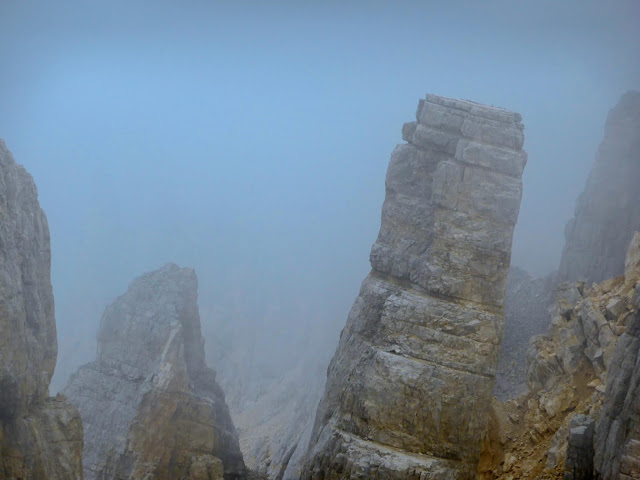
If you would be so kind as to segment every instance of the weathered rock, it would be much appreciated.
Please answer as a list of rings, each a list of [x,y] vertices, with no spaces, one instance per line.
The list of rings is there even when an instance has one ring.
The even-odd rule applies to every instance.
[[[59,480],[75,480],[82,479],[83,428],[79,413],[61,394],[53,398],[48,398],[32,406],[23,417],[0,421],[0,478],[7,480],[38,480],[42,479]]]
[[[206,367],[197,302],[197,279],[194,271],[171,264],[135,279],[127,291],[106,309],[101,321],[96,361],[82,367],[72,377],[64,392],[78,406],[85,426],[84,471],[87,479],[220,478],[221,465],[226,479],[244,479],[246,474],[237,435],[224,400],[224,394],[215,381],[215,372]]]
[[[592,417],[580,414],[574,416],[570,423],[568,441],[567,454],[565,463],[564,480],[593,480],[594,434],[595,423]]]
[[[23,167],[16,165],[4,142],[0,139],[0,479],[37,479],[66,480],[82,478],[81,459],[83,431],[78,412],[62,396],[48,398],[49,384],[56,364],[57,346],[53,296],[50,277],[51,255],[47,220],[39,205],[37,190],[32,178]]]
[[[556,292],[556,301],[550,310],[552,319],[548,334],[533,337],[530,341],[530,346],[527,352],[527,381],[530,390],[534,391],[551,388],[566,375],[574,375],[585,361],[602,382],[606,381],[606,371],[611,360],[619,332],[617,328],[624,319],[628,309],[620,307],[617,316],[607,319],[608,305],[622,301],[624,288],[621,279],[615,282],[610,282],[605,287],[614,291],[602,291],[599,287],[593,290],[586,289],[583,284],[565,282],[559,286]]]
[[[493,417],[503,420],[500,426],[490,431],[489,447],[499,444],[499,436],[495,432],[507,432],[511,440],[500,444],[504,449],[500,455],[489,456],[486,447],[482,458],[493,458],[493,464],[486,466],[485,472],[499,472],[501,462],[509,461],[515,474],[507,473],[482,475],[481,479],[558,479],[565,475],[564,458],[571,478],[591,478],[596,467],[599,474],[596,478],[609,480],[640,478],[640,458],[636,446],[640,444],[640,373],[640,316],[637,302],[632,301],[636,290],[634,283],[640,274],[640,262],[636,262],[639,233],[628,250],[624,275],[588,286],[581,282],[560,284],[556,293],[556,300],[550,311],[553,320],[546,335],[533,337],[529,350],[528,379],[530,390],[526,396],[507,402],[494,402]],[[575,425],[569,424],[575,414],[589,415],[597,425],[592,451],[572,444],[570,431]],[[507,424],[505,416],[515,414],[515,422]],[[573,431],[574,441],[580,438],[579,431]]]
[[[636,310],[634,314],[627,319],[626,333],[622,335],[616,346],[609,370],[604,404],[602,408],[595,441],[596,445],[595,465],[598,478],[606,480],[623,479],[640,479],[640,311]],[[633,260],[637,257],[637,246],[640,234],[636,234],[627,256],[625,279],[637,278],[640,271],[638,263]],[[638,308],[640,304],[636,299],[634,306]]]
[[[558,281],[583,280],[589,282],[599,282],[622,274],[624,269],[625,252],[634,232],[640,229],[640,185],[637,180],[640,175],[640,92],[632,91],[622,96],[619,102],[609,113],[605,127],[605,135],[598,152],[595,163],[589,175],[585,189],[578,200],[574,217],[567,225],[565,232],[566,241],[558,274]]]
[[[0,417],[15,417],[28,409],[31,404],[44,400],[48,395],[49,384],[55,367],[57,352],[57,343],[54,312],[54,303],[50,277],[51,255],[47,220],[39,205],[35,183],[23,167],[16,165],[4,142],[0,140],[0,299],[0,400]]]
[[[511,266],[507,280],[504,322],[504,333],[501,345],[494,394],[500,400],[505,400],[523,395],[527,392],[525,352],[532,337],[546,332],[549,326],[550,320],[548,309],[553,299],[554,275],[549,275],[542,278],[534,278],[522,269]]]
[[[488,418],[502,328],[506,280],[509,265],[512,233],[519,209],[522,186],[520,179],[527,157],[521,149],[524,139],[520,115],[470,102],[428,95],[419,105],[416,124],[411,123],[402,130],[408,144],[398,146],[393,153],[387,175],[381,230],[371,252],[372,273],[365,279],[342,333],[339,346],[329,368],[324,396],[319,405],[302,478],[458,479],[475,478]]]

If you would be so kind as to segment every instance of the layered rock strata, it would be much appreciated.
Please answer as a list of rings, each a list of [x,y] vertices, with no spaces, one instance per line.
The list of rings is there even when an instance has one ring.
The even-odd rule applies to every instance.
[[[597,282],[620,275],[624,272],[624,254],[634,232],[640,229],[640,185],[637,180],[640,176],[640,92],[632,91],[622,96],[619,102],[609,113],[605,127],[605,134],[583,192],[578,200],[573,219],[568,223],[565,232],[566,241],[558,274],[558,280]]]
[[[78,412],[61,396],[48,399],[49,385],[56,364],[57,344],[53,296],[50,275],[51,254],[47,219],[38,202],[37,190],[32,178],[23,167],[17,165],[4,142],[0,139],[0,479],[38,479],[65,480],[81,478],[82,426]]]
[[[344,328],[336,354],[330,363],[324,395],[319,405],[302,478],[465,479],[475,478],[492,393],[503,319],[506,279],[510,260],[512,233],[519,211],[522,187],[521,177],[526,161],[523,130],[519,114],[470,102],[429,95],[418,105],[417,120],[403,126],[403,138],[408,142],[394,149],[387,174],[381,229],[370,255],[372,271],[363,283]]]
[[[246,474],[236,432],[221,390],[215,380],[215,372],[205,365],[204,348],[197,302],[197,279],[194,271],[169,264],[159,270],[143,275],[132,282],[127,292],[107,308],[101,320],[96,361],[82,367],[73,375],[64,391],[80,411],[85,428],[84,469],[86,479],[148,479],[181,478],[196,480],[245,478]]]

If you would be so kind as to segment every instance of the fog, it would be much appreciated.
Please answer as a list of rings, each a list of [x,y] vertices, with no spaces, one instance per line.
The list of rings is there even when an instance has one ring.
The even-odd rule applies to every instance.
[[[210,363],[230,374],[244,361],[255,362],[254,376],[266,376],[297,363],[304,352],[319,350],[329,359],[350,306],[368,269],[368,253],[379,227],[386,167],[404,122],[412,120],[418,100],[428,92],[501,106],[522,113],[529,161],[524,173],[524,196],[514,239],[512,263],[540,276],[557,267],[563,243],[563,233],[601,141],[606,114],[624,92],[640,86],[640,5],[637,1],[345,2],[277,2],[137,1],[52,2],[0,0],[0,133],[18,161],[34,176],[51,229],[52,269],[60,350],[54,389],[62,387],[71,372],[95,355],[95,333],[103,309],[138,275],[170,261],[195,268],[200,280],[200,304]]]

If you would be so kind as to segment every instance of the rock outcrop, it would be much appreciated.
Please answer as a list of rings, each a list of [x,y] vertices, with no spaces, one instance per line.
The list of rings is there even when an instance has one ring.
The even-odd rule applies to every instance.
[[[32,178],[23,167],[16,165],[4,142],[0,139],[0,479],[35,479],[66,480],[82,478],[81,459],[83,433],[79,413],[61,396],[48,399],[49,385],[54,371],[57,354],[57,344],[53,296],[50,275],[51,254],[47,218],[39,206],[37,190]]]
[[[96,361],[81,367],[72,377],[64,391],[81,412],[85,428],[84,469],[86,479],[148,479],[181,478],[193,480],[242,479],[246,474],[236,432],[221,390],[215,380],[215,372],[205,365],[204,348],[197,302],[197,279],[194,271],[169,264],[159,270],[143,275],[132,282],[127,292],[106,309],[101,321]]]
[[[590,286],[582,282],[565,282],[559,285],[551,312],[552,319],[548,334],[532,338],[528,352],[527,377],[530,393],[516,400],[493,403],[492,417],[495,425],[485,446],[484,456],[490,459],[481,473],[481,479],[526,479],[599,478],[606,480],[640,478],[638,447],[640,440],[638,370],[640,324],[636,330],[640,297],[640,235],[636,235],[628,251],[625,274]],[[591,434],[590,419],[597,425],[595,437]],[[578,421],[588,428],[579,428]]]
[[[605,134],[592,169],[589,175],[585,189],[578,200],[574,217],[567,225],[565,232],[566,241],[558,274],[558,281],[574,281],[599,282],[622,274],[624,270],[624,254],[634,232],[640,229],[640,184],[638,180],[640,176],[640,92],[632,91],[622,96],[619,102],[609,113],[605,127]]]
[[[523,130],[519,114],[470,102],[429,95],[418,105],[417,122],[405,124],[402,137],[408,142],[394,149],[387,175],[381,229],[370,255],[372,271],[363,283],[344,328],[336,354],[330,363],[324,395],[319,405],[302,478],[457,479],[474,479],[488,420],[503,320],[506,281],[510,258],[512,233],[519,211],[522,187],[521,177],[526,161]]]
[[[548,310],[553,301],[553,294],[555,281],[553,274],[540,278],[533,277],[520,268],[512,266],[509,271],[506,291],[504,333],[501,345],[494,394],[499,400],[504,401],[527,393],[525,352],[531,337],[545,333],[549,327],[550,317]]]
[[[640,479],[640,311],[636,311],[627,321],[626,330],[619,340],[612,358],[608,376],[605,399],[597,429],[595,466],[597,478],[607,480],[617,480]],[[629,251],[626,264],[627,272],[632,272],[636,275],[625,274],[627,287],[634,286],[632,301],[636,308],[640,307],[640,265],[640,234],[636,234]]]

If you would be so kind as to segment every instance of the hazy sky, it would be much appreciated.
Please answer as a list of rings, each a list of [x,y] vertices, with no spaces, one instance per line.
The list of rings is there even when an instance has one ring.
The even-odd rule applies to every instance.
[[[0,0],[0,134],[16,157],[35,177],[52,234],[53,277],[60,337],[94,329],[105,303],[124,290],[132,277],[169,261],[196,267],[201,281],[201,304],[211,309],[226,301],[248,318],[274,306],[282,329],[299,316],[340,326],[368,268],[368,251],[378,231],[386,167],[404,121],[412,121],[418,99],[428,92],[502,106],[522,113],[529,161],[524,174],[524,194],[511,262],[539,275],[556,268],[562,246],[564,225],[570,217],[602,136],[606,113],[626,90],[640,87],[640,2],[636,1],[372,1],[224,2],[202,1],[58,1]]]

